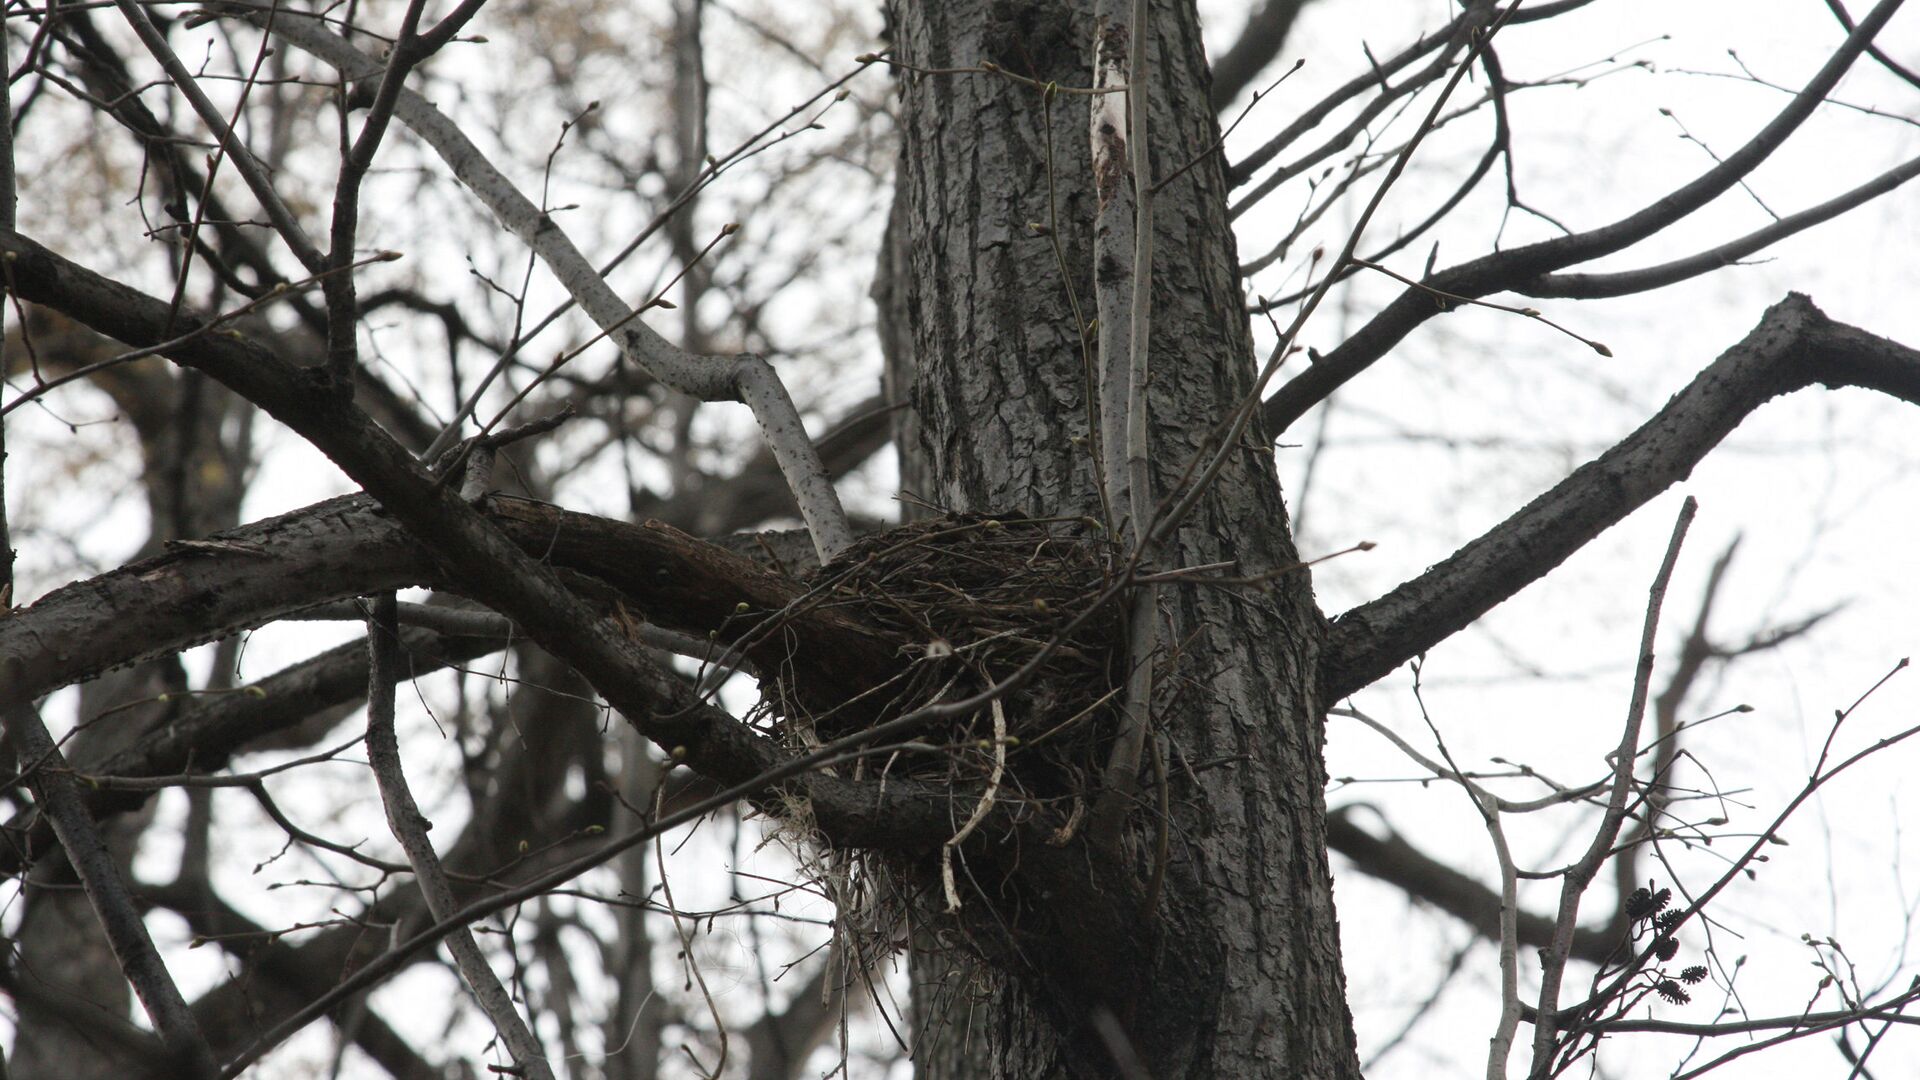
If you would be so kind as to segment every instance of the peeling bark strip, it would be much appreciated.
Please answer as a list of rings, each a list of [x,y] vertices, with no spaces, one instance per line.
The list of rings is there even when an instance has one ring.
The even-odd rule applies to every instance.
[[[1088,115],[1091,174],[1097,208],[1093,223],[1093,273],[1097,330],[1097,399],[1100,417],[1102,482],[1115,520],[1109,523],[1123,539],[1131,539],[1137,528],[1129,494],[1128,446],[1129,366],[1134,350],[1132,309],[1140,181],[1132,175],[1128,140],[1130,99],[1128,61],[1132,36],[1127,16],[1127,0],[1102,0],[1095,17],[1093,83],[1096,90]]]
[[[1128,58],[1131,42],[1130,27],[1123,19],[1124,4],[1115,13],[1102,13],[1096,20],[1096,51],[1093,73],[1094,89],[1106,92],[1095,95],[1091,116],[1092,175],[1100,207],[1104,212],[1110,200],[1118,197],[1128,188],[1127,111]]]
[[[1130,551],[1142,558],[1152,556],[1149,519],[1154,505],[1149,456],[1151,421],[1146,390],[1150,366],[1154,223],[1148,128],[1149,80],[1147,49],[1150,38],[1146,0],[1103,0],[1095,14],[1095,85],[1112,83],[1116,67],[1123,73],[1125,93],[1096,96],[1091,147],[1095,188],[1101,192],[1095,227],[1095,276],[1102,323],[1099,339],[1100,400],[1104,480],[1113,514],[1124,516],[1119,536]],[[1136,790],[1151,713],[1160,619],[1158,586],[1147,585],[1135,591],[1129,616],[1129,666],[1120,729],[1115,735],[1094,817],[1095,840],[1111,847]],[[1117,151],[1125,174],[1116,180],[1109,176]],[[1127,126],[1124,138],[1114,137],[1115,111]],[[1113,220],[1130,209],[1131,222]],[[1126,107],[1115,110],[1116,98]]]

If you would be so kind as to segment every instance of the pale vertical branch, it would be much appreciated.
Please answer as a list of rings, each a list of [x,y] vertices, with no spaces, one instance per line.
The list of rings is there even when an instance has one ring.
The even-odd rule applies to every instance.
[[[449,118],[416,92],[400,89],[394,115],[436,151],[458,179],[484,203],[506,229],[530,247],[583,310],[619,348],[623,356],[674,389],[708,401],[734,400],[750,407],[793,494],[823,563],[852,543],[852,533],[843,508],[787,389],[765,358],[747,352],[730,357],[697,356],[675,346],[644,324],[559,226],[503,175]],[[348,80],[374,79],[385,69],[311,17],[280,11],[270,20],[262,13],[247,18],[339,70]]]
[[[419,809],[406,784],[395,731],[395,688],[401,675],[397,609],[394,593],[385,593],[376,598],[368,624],[369,666],[369,697],[366,741],[369,763],[379,789],[389,826],[413,869],[427,907],[436,920],[445,920],[460,909],[448,878],[426,834],[431,825]],[[539,1080],[553,1080],[553,1073],[543,1051],[466,927],[449,932],[445,943],[462,978],[504,1042],[519,1074]]]
[[[1517,890],[1518,872],[1500,819],[1504,801],[1468,777],[1453,758],[1429,714],[1420,692],[1419,669],[1416,665],[1414,691],[1420,710],[1448,767],[1444,770],[1432,769],[1440,777],[1450,776],[1460,783],[1481,817],[1493,845],[1501,875],[1501,900],[1498,921],[1498,943],[1501,980],[1500,1012],[1494,1033],[1490,1038],[1486,1080],[1504,1080],[1522,1013],[1518,987],[1518,950],[1519,942]],[[1424,757],[1416,755],[1414,759],[1433,767]]]
[[[1685,536],[1697,510],[1697,501],[1688,495],[1679,513],[1663,560],[1650,589],[1627,718],[1617,747],[1610,756],[1613,775],[1606,811],[1584,855],[1565,872],[1552,945],[1541,951],[1541,986],[1536,1015],[1532,1074],[1538,1074],[1551,1062],[1556,1044],[1559,989],[1575,931],[1580,901],[1611,851],[1626,819],[1634,782],[1634,770],[1654,662],[1654,648],[1661,606]]]
[[[1498,943],[1501,984],[1501,1009],[1495,1032],[1489,1039],[1489,1053],[1486,1074],[1488,1080],[1505,1080],[1507,1066],[1522,1014],[1518,983],[1519,917],[1517,893],[1518,872],[1501,825],[1497,803],[1484,792],[1463,778],[1462,782],[1468,784],[1493,843],[1501,875],[1501,900]]]
[[[1093,237],[1098,393],[1101,432],[1100,469],[1116,510],[1130,516],[1128,453],[1129,366],[1133,357],[1133,331],[1143,323],[1134,310],[1137,276],[1144,276],[1147,267],[1137,264],[1140,202],[1147,186],[1131,175],[1133,160],[1129,145],[1135,115],[1144,125],[1144,109],[1135,109],[1129,72],[1134,34],[1130,0],[1103,0],[1096,9],[1093,85],[1089,118],[1092,174],[1097,201]],[[1125,539],[1136,531],[1137,523],[1123,519],[1118,538]]]
[[[1099,200],[1094,243],[1101,413],[1102,463],[1107,490],[1118,503],[1124,491],[1125,518],[1119,537],[1137,557],[1146,557],[1152,501],[1148,449],[1149,418],[1146,391],[1149,369],[1153,238],[1152,185],[1148,135],[1148,56],[1149,16],[1147,0],[1133,0],[1123,9],[1118,0],[1101,3],[1096,15],[1094,88],[1110,90],[1123,85],[1126,92],[1095,95],[1091,121],[1093,171]],[[1107,765],[1102,805],[1094,823],[1110,838],[1116,835],[1126,804],[1135,787],[1150,720],[1153,656],[1157,646],[1157,585],[1143,585],[1134,591],[1128,619],[1129,669],[1122,724]]]
[[[1421,753],[1385,724],[1352,707],[1329,709],[1330,714],[1354,718],[1390,741],[1407,757],[1442,780],[1453,780],[1463,787],[1483,821],[1493,845],[1501,875],[1501,897],[1496,929],[1501,971],[1501,1012],[1489,1044],[1487,1080],[1503,1080],[1522,1012],[1518,988],[1519,910],[1517,896],[1518,873],[1500,817],[1503,812],[1524,813],[1575,800],[1590,789],[1560,790],[1544,798],[1526,802],[1506,801],[1480,785],[1457,766],[1421,701],[1421,709],[1446,764],[1436,762]],[[1415,693],[1419,701],[1419,685],[1416,676]]]
[[[1131,15],[1132,30],[1126,93],[1129,127],[1127,142],[1135,211],[1132,287],[1129,315],[1126,421],[1126,460],[1130,522],[1136,546],[1146,544],[1146,522],[1153,502],[1148,470],[1148,442],[1149,422],[1146,396],[1149,362],[1153,239],[1153,192],[1148,135],[1149,94],[1148,69],[1149,6],[1147,0],[1132,0]]]
[[[101,924],[118,965],[132,987],[168,1055],[172,1075],[209,1078],[219,1072],[216,1060],[190,1009],[158,953],[144,923],[140,907],[121,874],[70,767],[29,698],[8,692],[0,702],[7,740],[11,743],[23,777],[53,830]],[[0,659],[0,687],[17,688],[26,684],[19,658]]]

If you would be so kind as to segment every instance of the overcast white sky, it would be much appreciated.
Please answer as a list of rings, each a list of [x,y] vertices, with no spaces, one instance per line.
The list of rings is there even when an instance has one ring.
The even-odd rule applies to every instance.
[[[1752,417],[1691,478],[1427,659],[1425,697],[1456,761],[1482,767],[1497,755],[1571,782],[1596,777],[1624,714],[1644,597],[1683,494],[1702,502],[1669,599],[1664,646],[1692,619],[1707,566],[1736,535],[1743,546],[1712,625],[1727,640],[1844,602],[1847,608],[1814,637],[1705,681],[1686,714],[1698,718],[1744,702],[1756,711],[1719,721],[1689,746],[1723,791],[1739,791],[1735,834],[1767,820],[1798,787],[1832,717],[1920,643],[1920,413],[1866,394],[1805,391]],[[1278,461],[1293,501],[1314,441],[1323,437],[1299,543],[1309,557],[1371,539],[1377,549],[1331,563],[1315,575],[1321,605],[1334,614],[1420,572],[1632,429],[1791,289],[1809,293],[1832,317],[1920,346],[1920,197],[1908,188],[1771,251],[1768,262],[1709,275],[1650,297],[1540,305],[1547,315],[1613,349],[1609,360],[1538,324],[1481,309],[1437,319],[1338,396],[1324,424],[1313,413],[1284,438]],[[1575,229],[1606,222],[1696,175],[1758,128],[1786,95],[1741,79],[1729,48],[1759,77],[1797,87],[1841,38],[1822,0],[1602,0],[1570,18],[1509,31],[1499,46],[1509,77],[1526,79],[1603,61],[1648,63],[1581,87],[1532,90],[1513,100],[1519,190]],[[1823,796],[1794,822],[1757,881],[1732,891],[1716,908],[1720,960],[1749,956],[1739,981],[1749,1013],[1768,1016],[1806,1007],[1818,977],[1799,935],[1836,936],[1868,981],[1914,973],[1901,953],[1920,886],[1920,853],[1901,824],[1920,795],[1905,779],[1920,762],[1920,746],[1896,749]],[[1600,264],[1602,270],[1647,265],[1750,231],[1767,220],[1822,200],[1920,152],[1920,126],[1828,107],[1750,181],[1684,226]],[[1461,926],[1355,874],[1335,859],[1352,997],[1364,1055],[1393,1035],[1436,985],[1446,957],[1469,940]],[[1326,89],[1365,70],[1361,41],[1382,57],[1456,10],[1447,0],[1318,0],[1285,54],[1309,62],[1229,140],[1229,157],[1244,153]],[[1496,1009],[1494,952],[1484,945],[1470,950],[1440,1006],[1370,1076],[1377,1080],[1479,1070]],[[1336,783],[1330,803],[1370,802],[1413,842],[1492,881],[1492,858],[1478,821],[1457,789],[1438,784]],[[1423,214],[1477,158],[1485,126],[1471,121],[1432,140],[1375,225],[1378,237]],[[342,489],[337,473],[267,433],[277,447],[248,514],[283,511]],[[1337,718],[1328,725],[1331,773],[1370,781],[1417,775],[1376,736]],[[1839,738],[1849,751],[1920,720],[1920,677],[1908,673],[1883,687]],[[1485,252],[1499,223],[1502,185],[1492,181],[1437,235],[1441,267]],[[1588,818],[1565,814],[1512,827],[1523,865],[1555,866],[1581,845]],[[1730,1066],[1720,1076],[1846,1075],[1830,1042],[1813,1040]],[[62,511],[97,521],[80,554],[111,563],[138,529],[135,507],[103,497]],[[1920,115],[1920,93],[1862,62],[1836,96],[1911,118]],[[1306,339],[1325,349],[1398,289],[1376,280],[1318,316]],[[26,437],[99,442],[101,483],[63,486],[66,500],[119,489],[111,431],[65,432],[22,412]],[[1406,675],[1396,674],[1353,700],[1425,746]],[[306,627],[258,633],[248,648],[247,674],[264,675],[322,642]],[[858,312],[871,263],[855,252],[793,317],[832,307]],[[1287,188],[1239,223],[1242,255],[1258,254],[1298,210],[1301,193]],[[1635,1036],[1632,1051],[1609,1050],[1610,1075],[1666,1075],[1685,1047]],[[6,493],[16,520],[51,508],[41,464],[15,456]],[[870,392],[878,354],[867,335],[846,346],[868,366],[810,394],[851,402]],[[1895,1033],[1876,1056],[1879,1076],[1916,1075],[1920,1037]],[[1880,39],[1892,55],[1920,66],[1920,16],[1905,11]],[[1201,3],[1221,41],[1238,31],[1246,0]],[[1692,1007],[1659,1009],[1669,1019],[1712,1020],[1718,997],[1706,991]],[[1547,225],[1516,214],[1503,237],[1509,245],[1547,235]],[[26,551],[28,569],[52,575],[73,553]],[[1718,873],[1718,851],[1681,863],[1694,883]],[[450,762],[421,766],[424,785],[455,787]],[[870,497],[888,484],[884,464],[849,487]],[[1550,911],[1553,893],[1542,885],[1522,894],[1531,911]],[[1426,244],[1392,261],[1401,272],[1418,272]],[[1293,266],[1280,265],[1252,283],[1273,290]],[[1337,247],[1342,216],[1332,214],[1318,238]],[[1595,890],[1589,922],[1604,918],[1605,889]],[[1689,930],[1682,955],[1698,955],[1705,941]],[[212,965],[211,949],[184,962]]]

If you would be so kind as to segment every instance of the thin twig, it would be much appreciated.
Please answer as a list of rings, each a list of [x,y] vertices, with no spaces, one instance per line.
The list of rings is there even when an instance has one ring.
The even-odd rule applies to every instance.
[[[994,804],[1005,769],[1007,738],[1007,724],[1002,701],[996,700],[990,704],[993,727],[993,765],[986,788],[965,823],[941,848],[941,878],[948,912],[958,911],[961,905],[952,866],[959,848],[987,816]]]
[[[1355,265],[1374,270],[1433,296],[1446,305],[1472,305],[1524,316],[1544,324],[1580,342],[1605,357],[1612,357],[1612,351],[1604,344],[1580,335],[1546,317],[1536,308],[1513,306],[1450,293],[1401,274],[1383,265],[1357,257],[1349,261]]]
[[[697,196],[733,166],[816,127],[820,118],[847,93],[844,86],[881,58],[871,54],[859,60],[859,66],[827,85],[806,100],[752,134],[727,153],[709,159],[699,174],[611,257],[599,265],[601,275],[610,275]],[[433,442],[426,456],[430,458],[452,444],[463,421],[477,409],[480,396],[510,366],[524,348],[578,304],[574,298],[568,296],[522,334],[517,327],[513,339],[486,375],[479,381]],[[815,114],[810,120],[763,143],[768,136],[831,93],[834,100]]]
[[[707,1080],[719,1080],[728,1060],[729,1038],[726,1026],[696,958],[691,935],[674,903],[671,890],[664,846],[664,832],[656,832],[653,839],[661,889],[667,912],[681,947],[681,957],[703,996],[719,1040],[718,1058],[710,1070],[694,1055],[691,1048],[683,1044],[682,1050]],[[653,817],[657,822],[662,816],[667,786],[663,783],[656,786]]]
[[[1193,157],[1186,163],[1152,185],[1149,191],[1155,195],[1205,160],[1210,155],[1220,150],[1227,139],[1249,115],[1262,98],[1272,92],[1304,66],[1305,62],[1303,58],[1296,60],[1293,66],[1263,89],[1254,92],[1251,99],[1233,121],[1227,125],[1220,135],[1209,147]]]
[[[102,926],[117,963],[129,982],[166,1050],[176,1075],[207,1078],[217,1072],[216,1060],[192,1012],[156,950],[143,919],[142,910],[126,884],[86,803],[71,769],[30,700],[8,702],[4,717],[5,732],[39,807],[47,817]],[[23,663],[16,657],[0,658],[0,687],[24,684]]]
[[[875,756],[883,756],[907,750],[939,754],[943,749],[929,744],[908,742],[867,747],[872,730],[843,738],[805,755],[789,759],[757,775],[697,801],[518,886],[474,902],[428,926],[342,979],[337,985],[276,1024],[224,1067],[219,1080],[235,1080],[269,1051],[318,1018],[404,969],[415,955],[474,922],[546,894],[569,881],[670,830],[801,774]]]
[[[1584,855],[1564,875],[1553,943],[1541,952],[1541,986],[1538,1000],[1531,1074],[1541,1074],[1550,1064],[1558,1043],[1557,1016],[1559,991],[1576,926],[1580,901],[1612,849],[1624,822],[1634,780],[1634,768],[1654,664],[1654,648],[1661,607],[1686,533],[1697,510],[1697,501],[1689,495],[1682,503],[1664,558],[1650,589],[1627,716],[1619,743],[1610,757],[1614,773],[1607,809]]]
[[[370,660],[368,719],[366,741],[370,766],[379,788],[389,827],[410,862],[427,908],[436,919],[444,919],[460,909],[451,884],[426,833],[431,824],[420,811],[405,781],[395,729],[395,687],[402,676],[395,597],[387,592],[376,599],[367,625]],[[530,1031],[468,929],[463,926],[447,935],[446,945],[462,978],[506,1045],[520,1074],[539,1080],[554,1080],[542,1047]]]
[[[1445,104],[1480,55],[1520,7],[1520,0],[1514,0],[1479,33],[1474,47],[1455,70],[1414,135],[1407,142],[1349,232],[1346,243],[1318,288],[1309,296],[1271,352],[1269,358],[1213,448],[1213,456],[1172,507],[1159,517],[1152,531],[1154,538],[1168,537],[1186,517],[1228,461],[1239,449],[1240,441],[1256,413],[1262,412],[1261,394],[1291,352],[1295,339],[1332,287],[1340,270],[1349,264],[1367,227],[1426,135],[1434,126]],[[1204,448],[1194,464],[1205,454]]]
[[[275,229],[309,274],[317,275],[330,268],[328,262],[276,192],[265,170],[197,83],[196,78],[170,46],[141,5],[133,0],[115,0],[115,4],[148,50],[215,137],[269,217]],[[285,13],[269,12],[261,14],[270,26]]]
[[[745,352],[732,357],[698,356],[677,348],[640,320],[553,218],[528,199],[443,112],[415,91],[400,88],[394,114],[428,144],[507,229],[533,250],[589,317],[612,336],[624,357],[671,387],[705,401],[734,400],[749,406],[807,525],[823,564],[852,544],[853,534],[844,510],[788,390],[765,357]],[[371,78],[381,67],[312,17],[282,13],[273,25],[274,33],[355,79]]]

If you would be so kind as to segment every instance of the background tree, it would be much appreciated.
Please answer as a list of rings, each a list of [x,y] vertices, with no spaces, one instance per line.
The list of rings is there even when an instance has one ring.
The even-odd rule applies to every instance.
[[[1705,670],[1807,636],[1826,611],[1773,619],[1744,643],[1715,640],[1707,620],[1732,556],[1713,564],[1700,614],[1656,696],[1650,655],[1687,517],[1667,544],[1615,753],[1575,784],[1463,767],[1414,683],[1436,750],[1391,737],[1493,837],[1492,886],[1326,799],[1326,716],[1393,730],[1347,699],[1470,625],[1682,478],[1759,404],[1818,383],[1920,401],[1920,356],[1787,296],[1640,427],[1441,562],[1327,620],[1295,545],[1271,447],[1316,416],[1294,508],[1334,459],[1329,403],[1439,316],[1503,293],[1561,301],[1649,293],[1749,258],[1900,187],[1920,166],[1903,161],[1781,215],[1754,189],[1761,168],[1822,111],[1899,112],[1843,100],[1839,81],[1864,67],[1902,96],[1919,82],[1879,45],[1898,2],[1834,16],[1822,63],[1789,86],[1737,69],[1782,102],[1728,149],[1686,132],[1705,160],[1644,205],[1559,219],[1521,196],[1521,102],[1635,70],[1627,57],[1557,75],[1510,75],[1508,42],[1604,4],[1469,5],[1359,64],[1316,103],[1254,101],[1265,131],[1224,148],[1217,118],[1280,57],[1303,4],[1262,3],[1209,78],[1200,13],[1186,3],[889,3],[880,48],[863,23],[685,0],[664,8],[283,9],[53,8],[10,11],[13,135],[25,213],[4,225],[14,537],[79,536],[68,562],[39,551],[3,586],[35,601],[0,618],[0,698],[14,762],[13,1066],[22,1075],[232,1074],[250,1067],[442,1076],[488,1057],[526,1075],[802,1075],[815,1051],[876,1071],[908,1045],[920,1076],[1357,1076],[1328,849],[1498,944],[1492,1074],[1555,1075],[1706,980],[1733,998],[1739,964],[1686,936],[1781,832],[1765,817],[1723,867],[1702,872],[1673,851],[1725,833],[1693,803],[1726,794],[1688,771],[1687,699]],[[1830,939],[1835,1008],[1681,1031],[1835,1033],[1855,1063],[1885,1042],[1909,994],[1856,976]],[[138,438],[141,510],[87,477],[117,444],[61,418],[106,400]],[[424,963],[442,946],[474,1008],[449,1010],[450,1054],[384,980],[447,987]],[[314,654],[311,636],[253,632],[245,649],[290,661],[265,679],[243,670],[242,633],[307,619],[366,621],[365,639]],[[119,571],[90,566],[102,521],[147,520],[151,537]],[[1841,711],[1788,811],[1855,764]],[[1767,219],[1690,253],[1690,230],[1744,194]],[[1585,807],[1572,848],[1529,840],[1518,814]],[[882,536],[887,467],[866,463],[890,440],[913,525]],[[762,827],[794,852],[785,887],[745,872]],[[878,249],[873,336],[844,266]],[[356,494],[314,504],[320,451]],[[741,969],[717,963],[714,928],[739,924]],[[304,896],[294,917],[263,902],[256,877]],[[882,392],[860,390],[868,340],[886,356]],[[1555,340],[1591,360],[1611,349],[1572,327]],[[1663,251],[1643,270],[1591,264],[1646,247]],[[1534,868],[1554,889],[1536,914],[1519,881]],[[325,1014],[336,1040],[281,1043]],[[727,858],[730,880],[669,868]],[[902,950],[912,1009],[889,997]],[[76,718],[57,748],[43,715]],[[739,532],[797,516],[804,532]],[[689,840],[661,835],[720,813]]]

